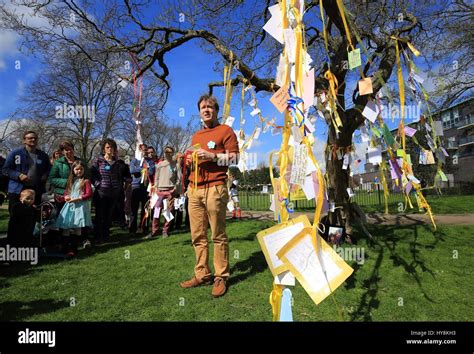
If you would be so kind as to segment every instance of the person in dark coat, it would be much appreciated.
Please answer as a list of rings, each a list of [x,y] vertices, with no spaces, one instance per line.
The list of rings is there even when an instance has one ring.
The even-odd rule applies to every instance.
[[[20,194],[19,201],[11,207],[10,217],[8,225],[7,238],[7,244],[16,247],[32,247],[34,243],[34,239],[33,235],[37,216],[36,210],[33,205],[35,198],[35,191],[31,189],[24,189]]]

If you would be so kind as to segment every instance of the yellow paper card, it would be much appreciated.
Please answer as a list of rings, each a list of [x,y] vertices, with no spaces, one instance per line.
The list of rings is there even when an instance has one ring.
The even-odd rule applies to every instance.
[[[363,95],[372,94],[373,92],[372,82],[370,77],[362,79],[358,82],[359,92],[360,95]]]
[[[279,224],[262,231],[257,234],[257,238],[263,252],[268,265],[274,277],[287,270],[287,266],[277,257],[277,252],[294,237],[301,232],[304,228],[311,227],[310,223],[307,216],[303,215],[293,219],[287,221],[287,222]]]
[[[323,301],[326,297],[338,287],[352,274],[353,270],[320,236],[317,236],[317,249],[315,249],[312,235],[314,231],[310,226],[302,230],[277,252],[277,255],[301,284],[314,302],[318,304]]]
[[[290,199],[291,201],[302,200],[307,200],[306,194],[304,192],[302,188],[298,186],[297,190],[294,192],[290,192]]]

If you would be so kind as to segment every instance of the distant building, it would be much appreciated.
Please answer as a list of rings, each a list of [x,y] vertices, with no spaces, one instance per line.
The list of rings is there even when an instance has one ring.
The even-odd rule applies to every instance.
[[[457,168],[450,173],[446,173],[450,185],[459,182],[473,182],[474,176],[474,97],[454,105],[446,109],[438,111],[433,114],[433,120],[443,121],[443,145],[450,156],[448,157]],[[371,184],[380,182],[380,175],[379,166],[368,163],[367,153],[364,167],[365,173],[354,175],[354,183],[360,185],[368,189],[372,188]],[[382,158],[387,162],[387,150],[382,150]],[[419,122],[415,122],[408,125],[418,130]],[[387,170],[387,183],[391,184],[390,172]],[[392,134],[396,135],[397,129],[393,129]]]

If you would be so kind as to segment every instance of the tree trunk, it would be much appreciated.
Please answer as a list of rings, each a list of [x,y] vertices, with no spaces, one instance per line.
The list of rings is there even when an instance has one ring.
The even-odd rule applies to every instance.
[[[336,209],[332,212],[328,210],[328,218],[326,226],[330,225],[335,226],[344,227],[346,233],[351,237],[353,233],[352,226],[352,210],[347,189],[350,185],[350,166],[348,165],[346,169],[343,169],[344,153],[349,152],[352,146],[352,129],[347,126],[343,126],[339,134],[337,134],[332,123],[329,128],[325,157],[326,161],[326,173],[328,177],[327,181],[328,203],[334,202]],[[343,116],[344,112],[340,112],[341,121],[346,122]],[[341,151],[340,160],[337,154],[337,151]]]

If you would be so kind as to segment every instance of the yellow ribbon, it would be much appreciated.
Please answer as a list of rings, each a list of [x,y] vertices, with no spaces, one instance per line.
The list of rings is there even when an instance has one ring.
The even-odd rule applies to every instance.
[[[327,70],[324,76],[327,81],[328,79],[330,90],[329,99],[331,107],[331,112],[333,119],[333,124],[337,132],[340,133],[339,127],[342,127],[342,122],[338,114],[336,101],[337,99],[338,85],[338,81],[334,74],[329,70]]]
[[[278,285],[274,283],[272,292],[270,293],[269,300],[270,305],[271,303],[272,311],[272,317],[273,321],[279,321],[281,304],[281,300],[283,288],[283,286],[279,285]]]

